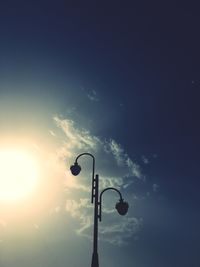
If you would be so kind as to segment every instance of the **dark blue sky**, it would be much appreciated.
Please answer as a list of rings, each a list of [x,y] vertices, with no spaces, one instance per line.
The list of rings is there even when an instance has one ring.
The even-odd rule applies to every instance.
[[[137,4],[111,1],[105,4],[92,5],[85,3],[77,7],[70,7],[66,1],[8,1],[0,4],[0,81],[1,125],[2,131],[24,131],[23,123],[28,121],[28,128],[34,129],[37,124],[49,123],[49,117],[58,114],[65,118],[69,115],[83,127],[88,128],[93,134],[102,138],[112,138],[122,145],[127,154],[140,165],[143,154],[150,162],[142,167],[147,179],[147,184],[159,184],[158,194],[135,205],[135,216],[143,217],[143,226],[137,242],[132,241],[123,249],[124,266],[134,266],[130,263],[131,257],[136,260],[135,267],[199,266],[200,258],[197,250],[200,236],[198,227],[200,222],[199,207],[199,163],[200,133],[199,120],[200,110],[199,106],[200,88],[200,67],[199,6],[188,3],[155,5],[147,1],[140,5]],[[99,100],[87,101],[91,94]],[[21,116],[26,109],[27,116],[23,121]],[[13,106],[20,105],[17,113]],[[131,186],[128,190],[135,190]],[[66,266],[65,261],[62,266]]]

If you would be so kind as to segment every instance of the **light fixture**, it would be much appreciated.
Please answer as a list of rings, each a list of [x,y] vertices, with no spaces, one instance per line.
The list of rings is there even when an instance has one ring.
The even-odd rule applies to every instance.
[[[72,175],[76,176],[80,173],[81,169],[81,166],[77,164],[79,163],[75,162],[74,165],[73,164],[70,168]]]
[[[128,211],[129,206],[127,202],[123,202],[125,201],[122,199],[120,199],[118,203],[117,202],[115,207],[120,215],[126,215]]]

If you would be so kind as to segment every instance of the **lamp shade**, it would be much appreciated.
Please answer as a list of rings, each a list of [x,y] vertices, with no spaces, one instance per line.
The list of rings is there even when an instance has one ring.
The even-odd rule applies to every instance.
[[[127,202],[125,202],[122,200],[120,200],[116,205],[115,207],[120,215],[125,215],[128,211],[129,206]]]
[[[81,166],[77,164],[79,163],[75,162],[74,165],[73,164],[70,168],[71,172],[74,176],[76,176],[80,173],[81,169]]]

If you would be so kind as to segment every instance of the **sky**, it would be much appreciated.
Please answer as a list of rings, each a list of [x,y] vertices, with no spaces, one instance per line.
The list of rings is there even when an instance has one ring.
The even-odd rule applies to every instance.
[[[42,267],[46,266],[69,267],[90,266],[92,249],[93,208],[90,201],[92,163],[90,158],[84,157],[79,160],[82,170],[79,176],[73,177],[68,171],[78,154],[85,152],[92,153],[96,159],[96,171],[100,178],[100,190],[112,186],[120,190],[130,207],[127,215],[122,217],[118,215],[114,207],[119,197],[113,192],[106,192],[103,198],[103,209],[102,220],[99,224],[99,256],[100,266],[109,267],[168,267],[189,266],[198,267],[200,263],[199,248],[200,231],[199,196],[199,172],[198,163],[200,143],[199,111],[200,69],[199,5],[191,3],[150,3],[146,1],[140,4],[134,2],[110,1],[106,4],[83,2],[72,7],[67,1],[12,1],[0,1],[0,147],[21,147],[27,149],[37,157],[40,167],[40,177],[36,191],[23,202],[8,204],[0,202],[0,266],[5,267]]]

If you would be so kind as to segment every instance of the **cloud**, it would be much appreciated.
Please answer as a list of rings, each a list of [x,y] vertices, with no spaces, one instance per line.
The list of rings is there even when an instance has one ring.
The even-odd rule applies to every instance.
[[[87,97],[93,102],[98,102],[99,100],[98,95],[97,97],[97,92],[94,90],[90,91],[87,95]]]
[[[115,140],[111,139],[109,141],[105,143],[105,151],[108,153],[112,153],[116,161],[118,166],[124,166],[129,168],[129,175],[133,175],[135,177],[139,178],[143,178],[143,177],[140,166],[132,161],[131,159],[121,146],[121,145],[116,142]]]
[[[132,237],[133,235],[137,234],[140,229],[142,225],[142,219],[131,216],[123,217],[119,217],[115,209],[109,209],[103,208],[103,213],[104,217],[102,222],[99,222],[99,234],[100,240],[116,245],[120,246],[128,243],[128,239]],[[84,236],[91,240],[92,240],[92,236],[91,236],[93,224],[93,216],[92,218],[93,208],[89,199],[81,199],[77,201],[73,200],[67,200],[66,205],[66,211],[74,218],[79,221],[79,228],[75,230],[78,235]]]
[[[125,182],[123,178],[121,177],[107,177],[101,176],[101,183],[100,185],[101,189],[108,187],[115,187],[119,189],[120,188],[124,185]]]
[[[145,156],[143,154],[142,159],[143,163],[145,164],[149,164],[149,159]]]
[[[142,225],[142,221],[141,217],[140,219],[133,217],[126,217],[128,218],[122,217],[124,218],[120,218],[120,222],[116,222],[105,226],[105,225],[99,227],[99,231],[104,242],[105,241],[106,241],[115,245],[122,245],[127,244],[127,240],[139,231]]]
[[[62,134],[60,138],[61,143],[56,153],[57,160],[62,166],[66,177],[64,183],[66,193],[67,191],[64,208],[68,215],[77,220],[79,225],[75,230],[77,234],[85,236],[91,239],[93,220],[93,207],[90,202],[91,178],[91,160],[86,158],[80,160],[79,164],[82,166],[82,171],[79,177],[72,176],[69,171],[69,167],[74,161],[77,155],[84,152],[89,152],[95,155],[97,160],[96,164],[96,168],[100,176],[100,191],[107,187],[114,187],[122,191],[125,199],[129,199],[127,188],[132,185],[135,179],[144,182],[144,177],[140,165],[134,162],[131,158],[125,151],[121,144],[117,143],[113,138],[105,139],[95,136],[89,131],[76,124],[73,120],[65,119],[55,116],[54,119],[58,130],[54,129],[55,137],[60,136],[56,131],[61,130]],[[100,239],[114,244],[121,245],[125,243],[127,239],[136,234],[141,225],[141,220],[135,218],[131,212],[126,217],[119,217],[114,207],[119,198],[120,197],[114,192],[105,194],[103,198],[103,212],[106,216],[103,222],[103,226],[99,228]],[[129,203],[130,207],[134,203]]]
[[[63,131],[65,135],[65,140],[63,148],[62,146],[63,152],[63,156],[71,157],[73,153],[74,152],[78,150],[87,150],[96,151],[99,145],[100,147],[101,143],[101,142],[99,138],[91,135],[88,130],[84,129],[79,129],[75,123],[74,121],[66,119],[61,119],[57,117],[54,117],[54,121],[56,122],[57,127],[61,128]]]
[[[152,185],[153,192],[157,192],[159,189],[159,185],[155,183]]]
[[[54,136],[55,138],[56,134],[51,130],[49,130],[50,135]]]
[[[83,208],[91,208],[90,202],[88,198],[82,198],[78,201],[74,200],[70,200],[72,199],[66,201],[66,211],[70,212],[71,216],[75,218],[78,217],[79,217],[84,213],[80,210]]]

